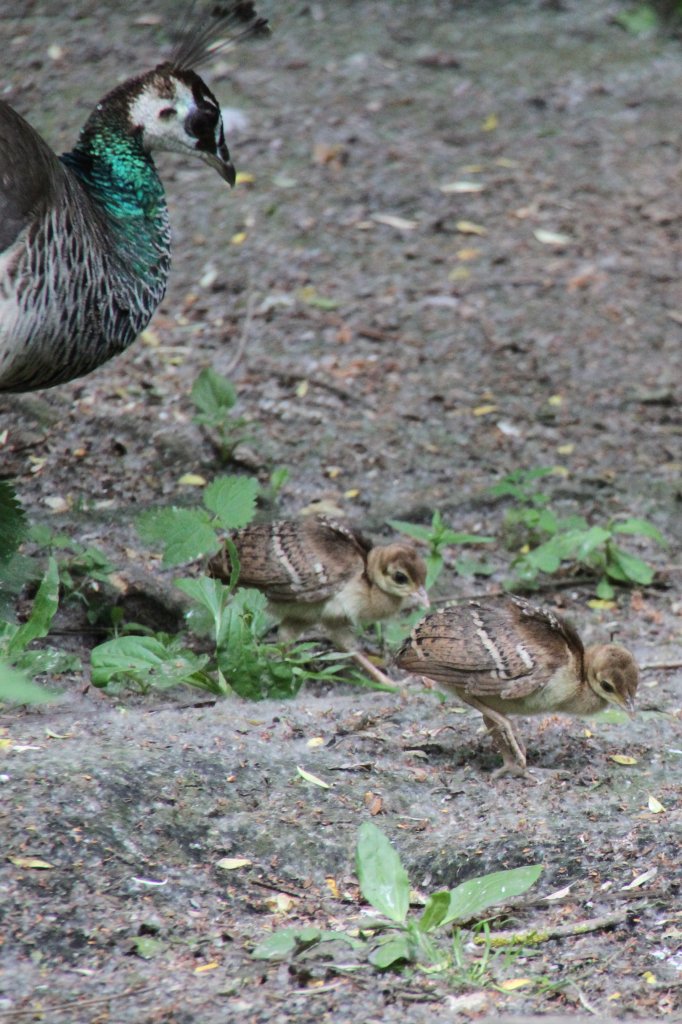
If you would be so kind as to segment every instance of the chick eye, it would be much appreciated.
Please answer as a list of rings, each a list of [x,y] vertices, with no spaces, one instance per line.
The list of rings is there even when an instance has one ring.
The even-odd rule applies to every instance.
[[[408,584],[409,578],[404,572],[399,571],[394,574],[393,578],[396,583],[400,585]]]
[[[602,680],[601,685],[603,690],[609,693],[615,692],[615,688],[613,684],[607,681]]]
[[[175,108],[171,107],[168,107],[161,110],[158,115],[160,120],[168,120],[176,115],[177,112]]]

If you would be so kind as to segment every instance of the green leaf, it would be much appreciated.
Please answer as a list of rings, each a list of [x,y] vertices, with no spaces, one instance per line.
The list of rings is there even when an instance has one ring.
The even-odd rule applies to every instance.
[[[210,368],[206,368],[198,374],[191,390],[191,399],[200,411],[212,417],[217,416],[232,409],[237,400],[236,390],[230,380],[219,374]]]
[[[159,939],[146,935],[133,937],[132,942],[134,952],[141,958],[146,960],[151,959],[166,949],[166,943]]]
[[[575,539],[576,543],[573,549],[573,555],[578,561],[585,562],[591,553],[602,546],[609,540],[611,535],[610,531],[602,527],[594,526],[581,533],[578,533]]]
[[[387,522],[396,532],[401,532],[415,539],[420,540],[426,543],[430,543],[432,531],[432,527],[415,524],[405,521],[389,519]]]
[[[294,952],[297,946],[296,935],[297,929],[285,929],[272,934],[266,939],[255,947],[251,954],[252,958],[266,960],[286,960],[288,956]]]
[[[449,893],[450,905],[446,914],[439,924],[444,926],[458,920],[465,921],[479,916],[488,908],[493,905],[506,902],[511,898],[522,894],[536,882],[543,870],[542,865],[537,864],[493,873],[470,880],[459,885]]]
[[[25,513],[16,496],[13,486],[7,480],[0,480],[0,562],[6,561],[13,555],[28,532],[28,525]]]
[[[210,615],[213,623],[213,635],[216,646],[219,642],[223,631],[223,621],[230,594],[229,589],[220,581],[204,576],[196,578],[186,578],[174,580],[176,586],[185,593]]]
[[[360,826],[356,850],[356,869],[362,894],[369,903],[391,920],[401,924],[405,922],[409,906],[409,879],[397,853],[385,835],[372,822],[365,822]]]
[[[554,513],[550,510],[545,508],[538,512],[536,523],[536,528],[541,531],[551,535],[556,533],[558,526],[558,522]]]
[[[341,941],[355,948],[364,945],[341,932],[325,931],[312,927],[299,927],[282,929],[274,933],[254,948],[251,955],[254,959],[275,960],[282,960],[301,952],[320,942]]]
[[[0,662],[0,701],[8,703],[25,704],[36,704],[54,700],[57,695],[50,692],[28,680],[24,674]]]
[[[666,541],[659,529],[644,519],[636,518],[630,518],[627,520],[613,524],[611,529],[613,533],[620,533],[646,536],[655,540],[660,544],[665,545]]]
[[[495,542],[495,538],[476,534],[472,534],[445,529],[439,539],[440,546],[482,544]]]
[[[433,930],[439,927],[446,916],[450,906],[451,896],[449,891],[439,891],[431,895],[428,899],[424,910],[418,923],[419,929],[425,932]]]
[[[643,585],[650,585],[655,575],[653,568],[640,559],[630,554],[614,544],[609,545],[606,572],[612,578],[624,582],[632,582]]]
[[[595,592],[598,599],[605,600],[609,600],[614,597],[615,591],[613,587],[604,576],[598,583]]]
[[[130,680],[145,686],[155,686],[162,689],[181,683],[199,686],[203,681],[204,687],[209,690],[208,679],[202,679],[201,673],[208,660],[206,655],[198,655],[181,647],[178,641],[170,640],[165,644],[159,637],[125,636],[108,641],[94,648],[91,653],[91,679],[94,686],[103,687],[116,680]]]
[[[561,556],[558,550],[556,539],[554,538],[532,550],[519,561],[526,562],[538,570],[550,574],[557,571],[561,563]]]
[[[443,559],[441,555],[436,553],[431,553],[426,556],[425,561],[427,569],[427,575],[425,585],[427,591],[432,587],[442,572],[444,565]]]
[[[7,655],[10,659],[20,653],[35,639],[47,635],[53,618],[58,608],[59,584],[59,577],[57,564],[54,558],[50,557],[47,570],[36,595],[29,619],[18,629],[10,641],[7,648]]]
[[[217,477],[204,491],[204,501],[207,508],[215,514],[223,527],[228,530],[238,529],[250,523],[255,513],[255,503],[259,488],[258,480],[252,477],[236,476]]]
[[[214,554],[219,550],[220,544],[215,531],[209,522],[207,514],[201,509],[192,510],[170,507],[145,512],[136,519],[137,530],[144,541],[151,546],[159,544],[163,547],[163,562],[166,567],[195,560],[205,555]]]
[[[613,17],[613,21],[622,26],[625,30],[634,35],[644,35],[656,31],[658,24],[658,16],[652,4],[643,4],[634,9],[617,13]]]
[[[406,935],[393,937],[373,949],[368,958],[370,963],[377,968],[383,970],[402,960],[409,961],[412,959],[412,951],[410,941]]]

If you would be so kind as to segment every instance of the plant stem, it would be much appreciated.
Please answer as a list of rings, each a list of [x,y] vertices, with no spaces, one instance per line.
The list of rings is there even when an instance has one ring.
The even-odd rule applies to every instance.
[[[480,936],[475,936],[473,941],[477,944],[483,944],[488,942],[494,947],[509,945],[536,945],[554,938],[561,938],[609,928],[625,921],[632,908],[623,908],[600,917],[579,921],[572,924],[558,925],[553,928],[537,929],[529,929],[521,931],[511,931],[491,932],[488,937]]]

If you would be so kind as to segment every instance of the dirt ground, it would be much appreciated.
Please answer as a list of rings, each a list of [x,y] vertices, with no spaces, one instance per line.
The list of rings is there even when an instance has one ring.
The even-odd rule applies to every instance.
[[[629,35],[613,22],[621,3],[353,0],[337,3],[263,0],[273,38],[215,58],[202,72],[222,102],[249,119],[228,141],[237,168],[253,177],[230,193],[207,167],[161,156],[174,233],[174,265],[168,294],[145,336],[119,359],[84,379],[48,392],[0,398],[0,453],[29,515],[107,552],[123,582],[171,591],[171,580],[134,531],[134,518],[147,506],[198,501],[197,488],[179,482],[187,472],[209,479],[227,470],[192,417],[191,384],[205,365],[230,375],[255,430],[240,470],[267,478],[274,465],[291,471],[272,511],[290,513],[323,500],[380,538],[390,517],[428,523],[435,507],[458,529],[499,535],[505,508],[486,488],[517,467],[561,466],[552,488],[557,508],[599,521],[627,514],[647,517],[667,536],[667,548],[633,547],[658,567],[657,585],[639,594],[622,591],[616,609],[592,609],[590,586],[546,588],[541,597],[567,610],[589,641],[613,628],[646,667],[682,660],[680,427],[682,62],[679,40]],[[52,681],[64,694],[54,705],[2,711],[1,822],[5,860],[0,872],[4,917],[0,950],[0,1019],[118,1024],[321,1021],[583,1020],[680,1020],[680,670],[644,667],[638,717],[626,725],[552,718],[521,722],[533,765],[560,770],[539,787],[489,776],[497,761],[479,721],[406,679],[403,696],[308,686],[290,703],[198,702],[194,692],[114,699],[86,687],[88,672]],[[615,914],[611,927],[545,942],[492,973],[531,981],[512,991],[418,970],[395,975],[334,970],[341,958],[264,966],[248,954],[274,927],[356,927],[362,910],[352,860],[358,826],[370,818],[390,836],[422,895],[492,870],[542,862],[542,879],[505,917],[519,927],[552,927]],[[69,148],[89,110],[108,87],[162,59],[180,3],[27,2],[0,16],[2,94],[60,150]],[[55,639],[84,657],[96,641],[75,604],[65,607]],[[440,596],[464,596],[499,589],[501,575],[462,579],[448,571]],[[252,865],[228,873],[216,866],[223,857],[248,858]],[[298,765],[329,782],[328,791],[303,782]],[[21,868],[20,857],[41,857],[51,869]]]

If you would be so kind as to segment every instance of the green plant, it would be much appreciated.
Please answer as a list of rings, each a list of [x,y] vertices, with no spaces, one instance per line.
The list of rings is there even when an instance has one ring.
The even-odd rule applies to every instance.
[[[56,558],[59,572],[62,601],[76,601],[84,605],[87,610],[87,618],[91,623],[101,619],[103,606],[110,610],[110,584],[110,578],[117,568],[99,548],[82,544],[65,534],[53,532],[50,527],[43,524],[35,524],[30,527],[29,537],[37,546]]]
[[[549,507],[551,495],[536,488],[536,481],[553,474],[552,467],[540,467],[533,469],[518,469],[509,474],[496,484],[487,489],[487,493],[495,497],[505,497],[514,499],[514,504],[506,510],[504,518],[504,538],[508,547],[513,548],[526,544],[537,543],[546,536],[555,532],[557,527],[557,518]]]
[[[452,529],[443,522],[440,510],[434,510],[430,527],[399,520],[389,520],[389,526],[429,546],[426,558],[427,570],[426,588],[431,588],[443,570],[444,564],[444,549],[449,546],[488,543],[494,543],[494,538],[460,532]],[[488,567],[475,563],[470,560],[457,560],[454,565],[460,575],[471,575],[475,573],[486,575],[493,570]]]
[[[236,389],[230,381],[210,368],[206,368],[198,374],[191,391],[191,398],[198,411],[194,418],[195,422],[205,428],[221,459],[226,462],[230,461],[237,446],[251,439],[250,433],[254,426],[246,418],[235,416],[231,413],[238,400]]]
[[[646,520],[633,517],[623,520],[612,519],[604,525],[590,525],[582,515],[559,517],[550,507],[551,495],[536,489],[535,481],[552,473],[552,468],[544,468],[529,470],[517,470],[489,489],[489,493],[497,497],[512,497],[516,503],[506,511],[504,521],[507,547],[521,549],[512,562],[514,576],[509,582],[510,588],[532,587],[541,573],[553,575],[565,564],[596,577],[596,594],[601,599],[613,598],[616,585],[649,585],[655,576],[653,568],[621,546],[618,539],[625,534],[646,537],[660,544],[666,543],[659,530]]]
[[[571,517],[571,520],[557,520],[555,534],[536,547],[521,553],[512,563],[516,577],[515,583],[533,584],[540,573],[554,574],[566,563],[597,577],[595,593],[599,599],[611,599],[615,593],[615,585],[631,585],[646,586],[652,583],[655,573],[651,566],[622,547],[617,539],[626,534],[646,537],[660,544],[666,543],[659,530],[646,520],[635,518],[619,521],[610,520],[605,526],[591,526],[581,517]]]
[[[24,623],[20,625],[4,620],[0,621],[0,657],[5,665],[24,674],[32,676],[48,672],[56,674],[78,668],[80,663],[77,657],[50,647],[36,649],[29,647],[34,640],[43,638],[48,635],[49,629],[58,607],[59,577],[56,561],[50,557],[47,569],[35,596],[30,614]]]
[[[382,917],[359,922],[359,939],[345,932],[308,928],[290,928],[276,932],[257,945],[252,954],[255,959],[280,960],[295,957],[321,943],[342,940],[378,971],[413,964],[423,970],[456,972],[460,977],[466,969],[469,983],[482,984],[490,980],[490,963],[495,956],[490,943],[483,943],[483,957],[467,964],[466,943],[462,925],[479,917],[491,907],[523,893],[536,882],[542,870],[542,865],[534,865],[498,872],[469,880],[448,891],[431,893],[420,916],[410,916],[410,890],[409,879],[398,854],[383,833],[372,823],[364,822],[359,831],[356,849],[356,870],[362,895]],[[442,939],[452,932],[454,941],[449,945]]]
[[[612,20],[633,35],[648,35],[662,28],[672,30],[682,22],[682,0],[651,0],[651,2],[642,4],[630,9],[614,14]]]
[[[202,491],[204,508],[183,508],[171,507],[150,510],[137,517],[137,528],[142,540],[151,545],[161,545],[163,552],[163,564],[168,567],[198,559],[203,556],[215,554],[221,547],[218,530],[232,531],[248,524],[253,518],[259,482],[253,478],[234,475],[218,477]]]

